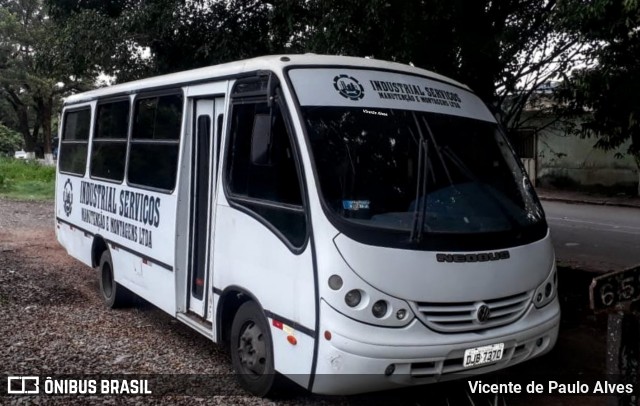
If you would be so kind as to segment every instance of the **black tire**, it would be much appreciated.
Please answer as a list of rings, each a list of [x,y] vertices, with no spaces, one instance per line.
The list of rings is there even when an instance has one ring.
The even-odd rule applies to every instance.
[[[111,256],[109,250],[105,250],[101,256],[98,269],[99,270],[100,290],[107,307],[112,308],[119,308],[129,306],[132,300],[132,293],[114,280],[113,266]]]
[[[230,348],[232,364],[237,375],[241,386],[255,396],[264,397],[271,395],[277,388],[277,379],[274,367],[273,348],[269,327],[261,309],[254,301],[248,301],[241,305],[234,318],[232,325],[230,341]]]

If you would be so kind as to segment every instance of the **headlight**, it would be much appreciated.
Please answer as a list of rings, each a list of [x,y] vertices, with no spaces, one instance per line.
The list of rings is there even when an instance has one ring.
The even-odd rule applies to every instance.
[[[343,285],[343,281],[341,277],[338,275],[332,275],[329,279],[328,283],[329,283],[330,288],[333,290],[337,290],[341,289]]]
[[[537,308],[541,308],[545,306],[551,302],[555,298],[557,291],[557,270],[555,264],[554,265],[551,272],[549,275],[536,290],[533,298],[534,304]]]
[[[360,290],[355,289],[348,291],[345,297],[345,302],[348,306],[353,308],[357,307],[360,303],[362,299],[362,294]]]
[[[372,314],[377,318],[382,318],[387,314],[388,306],[387,302],[384,300],[380,300],[376,302],[375,302],[373,306],[372,307]]]
[[[392,327],[399,327],[404,326],[411,322],[414,316],[406,302],[379,291],[366,283],[350,270],[339,274],[335,273],[328,278],[325,282],[329,288],[324,291],[323,298],[332,308],[350,318],[370,324]]]

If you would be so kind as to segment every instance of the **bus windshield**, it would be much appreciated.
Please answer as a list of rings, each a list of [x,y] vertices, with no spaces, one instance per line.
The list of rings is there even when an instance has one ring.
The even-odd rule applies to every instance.
[[[543,212],[526,176],[496,123],[458,116],[430,112],[383,108],[334,106],[302,106],[302,113],[307,129],[322,197],[329,210],[343,222],[365,227],[372,231],[400,233],[409,240],[419,242],[425,235],[442,234],[472,234],[516,232],[544,222]]]

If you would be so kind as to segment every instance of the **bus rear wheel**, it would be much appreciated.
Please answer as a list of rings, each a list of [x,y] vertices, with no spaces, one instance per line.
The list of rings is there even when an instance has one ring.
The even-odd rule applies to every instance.
[[[105,250],[102,254],[99,262],[100,284],[100,289],[104,300],[107,307],[112,308],[127,307],[131,302],[131,292],[116,282],[114,278],[113,266],[111,256],[109,250]]]
[[[244,389],[257,396],[264,397],[272,394],[276,387],[276,373],[274,367],[272,342],[268,324],[259,306],[255,302],[249,301],[241,305],[236,314],[232,324],[230,346],[232,364],[236,372],[241,385]]]

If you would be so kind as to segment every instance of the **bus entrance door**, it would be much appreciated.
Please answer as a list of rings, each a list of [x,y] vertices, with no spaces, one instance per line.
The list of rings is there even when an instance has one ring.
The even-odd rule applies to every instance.
[[[188,305],[189,311],[212,322],[212,299],[210,289],[210,282],[213,261],[212,254],[212,234],[215,205],[214,201],[216,190],[217,170],[220,129],[224,102],[224,98],[199,98],[194,101],[195,110],[191,162],[192,167],[191,188],[191,216],[190,261]]]

